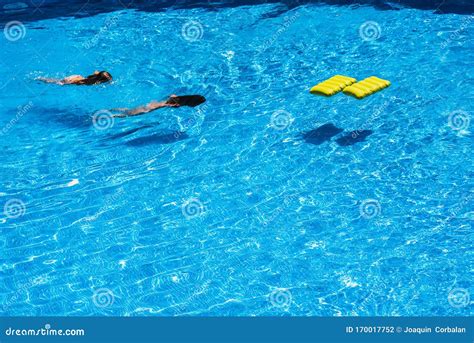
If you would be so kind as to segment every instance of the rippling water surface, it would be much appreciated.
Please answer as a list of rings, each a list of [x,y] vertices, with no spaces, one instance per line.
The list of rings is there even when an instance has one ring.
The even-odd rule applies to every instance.
[[[4,210],[0,215],[0,302],[5,315],[328,315],[467,315],[473,307],[452,292],[472,292],[472,221],[473,217],[472,116],[474,69],[473,15],[448,13],[440,14],[413,8],[382,10],[369,6],[305,5],[289,8],[277,3],[248,6],[168,8],[158,11],[119,10],[80,18],[59,17],[23,23],[24,37],[13,41],[0,36],[0,126],[1,130],[0,203]],[[338,73],[361,79],[373,75],[392,81],[392,86],[362,101],[340,94],[327,98],[311,95],[308,88]],[[134,118],[92,121],[97,110],[135,106],[173,94],[204,94],[208,102],[196,108],[165,109]],[[110,71],[116,80],[107,86],[83,87],[46,85],[33,80],[39,76],[63,77],[72,74],[87,74],[96,69]]]

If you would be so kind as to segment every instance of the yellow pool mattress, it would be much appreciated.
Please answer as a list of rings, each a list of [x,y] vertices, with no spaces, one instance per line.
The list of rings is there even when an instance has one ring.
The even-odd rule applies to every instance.
[[[314,86],[310,89],[310,93],[317,95],[331,96],[339,92],[345,88],[355,83],[357,79],[342,75],[336,75]]]
[[[390,81],[385,80],[374,76],[372,76],[353,84],[343,89],[343,93],[358,98],[356,99],[361,99],[385,88],[391,85]]]

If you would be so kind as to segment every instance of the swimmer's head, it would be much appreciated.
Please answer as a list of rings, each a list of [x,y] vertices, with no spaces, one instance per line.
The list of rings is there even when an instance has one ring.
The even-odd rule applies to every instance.
[[[101,71],[100,73],[99,71],[99,77],[102,82],[108,82],[112,80],[112,76],[109,72],[105,71]]]
[[[109,72],[105,71],[100,71],[86,77],[83,82],[88,85],[99,84],[108,82],[112,80],[112,76]]]

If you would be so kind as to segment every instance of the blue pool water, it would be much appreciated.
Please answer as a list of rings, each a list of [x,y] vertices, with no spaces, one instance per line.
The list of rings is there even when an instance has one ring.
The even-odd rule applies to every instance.
[[[3,26],[18,18],[21,23],[0,35],[0,131],[1,138],[0,193],[0,313],[7,315],[231,316],[464,315],[472,314],[473,282],[473,195],[472,134],[474,50],[472,11],[437,11],[409,6],[336,5],[329,3],[291,5],[275,2],[241,6],[236,0],[225,6],[166,6],[148,10],[115,8],[88,15],[87,5],[73,17],[40,15],[30,20],[24,12],[35,9],[31,4],[14,4],[2,9]],[[309,88],[338,73],[361,79],[373,75],[392,81],[392,86],[361,101],[340,93],[328,99],[309,94]],[[136,106],[174,94],[203,94],[208,102],[196,108],[162,109],[140,117],[109,120],[107,108]],[[108,70],[114,77],[113,84],[88,87],[46,85],[33,80],[38,76],[63,77],[73,74],[87,74],[95,70]]]

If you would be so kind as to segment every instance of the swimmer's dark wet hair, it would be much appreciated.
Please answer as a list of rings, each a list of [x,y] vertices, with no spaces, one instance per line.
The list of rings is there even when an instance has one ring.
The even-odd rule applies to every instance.
[[[92,85],[104,83],[111,81],[113,78],[111,74],[109,72],[105,71],[100,71],[99,73],[90,75],[86,77],[82,82],[81,80],[81,84],[88,85]]]
[[[112,76],[109,72],[105,71],[101,71],[100,73],[99,71],[99,76],[102,78],[100,79],[107,80],[103,82],[111,81],[112,80]]]

